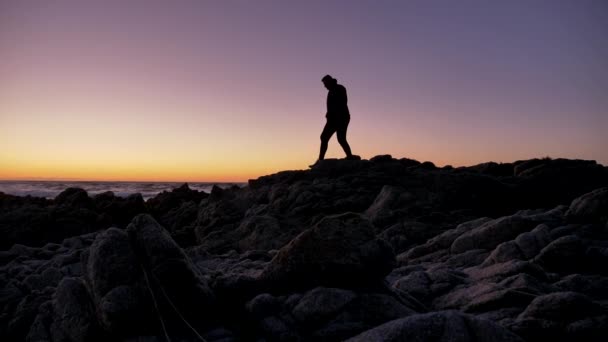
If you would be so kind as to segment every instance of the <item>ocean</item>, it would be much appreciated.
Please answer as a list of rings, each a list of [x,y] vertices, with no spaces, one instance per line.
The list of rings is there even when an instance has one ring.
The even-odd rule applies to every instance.
[[[72,187],[76,187],[84,189],[91,196],[108,191],[112,191],[117,196],[126,197],[132,194],[140,193],[145,200],[155,196],[162,191],[169,191],[182,185],[185,182],[110,182],[88,181],[0,181],[0,192],[13,195],[22,196],[30,195],[35,197],[54,198],[61,192],[67,188]],[[199,182],[188,182],[189,187],[194,190],[203,191],[209,193],[214,185],[224,188],[230,187],[235,185],[244,187],[247,183],[221,183]]]

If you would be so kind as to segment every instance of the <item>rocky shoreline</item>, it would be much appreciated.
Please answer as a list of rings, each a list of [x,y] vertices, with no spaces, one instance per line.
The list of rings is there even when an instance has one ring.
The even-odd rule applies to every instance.
[[[326,160],[310,170],[286,171],[252,180],[245,188],[213,189],[209,194],[181,187],[145,201],[138,194],[123,199],[109,192],[90,197],[83,189],[69,188],[52,200],[0,194],[0,340],[5,341],[297,341],[534,341],[539,339],[601,341],[608,335],[608,190],[608,168],[591,161],[544,158],[500,164],[490,163],[458,168],[446,167],[383,155],[363,161]]]

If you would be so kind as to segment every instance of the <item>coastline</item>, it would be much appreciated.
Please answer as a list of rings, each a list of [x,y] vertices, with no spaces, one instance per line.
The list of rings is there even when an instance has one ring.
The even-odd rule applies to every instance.
[[[165,317],[172,338],[190,339],[194,331],[184,327],[183,318],[208,341],[271,340],[377,341],[391,335],[430,338],[448,328],[481,341],[523,341],[537,337],[600,340],[608,330],[605,302],[608,278],[603,266],[608,260],[608,168],[593,161],[558,159],[535,159],[500,164],[491,162],[462,168],[437,167],[432,163],[384,155],[361,161],[327,160],[308,170],[285,171],[251,180],[243,187],[213,187],[209,193],[194,190],[184,185],[144,201],[140,194],[122,198],[106,192],[92,196],[82,189],[70,187],[51,200],[0,194],[0,229],[3,238],[0,250],[0,280],[3,290],[0,338],[10,340],[80,340],[141,338],[163,339],[150,293],[159,294],[159,310]]]

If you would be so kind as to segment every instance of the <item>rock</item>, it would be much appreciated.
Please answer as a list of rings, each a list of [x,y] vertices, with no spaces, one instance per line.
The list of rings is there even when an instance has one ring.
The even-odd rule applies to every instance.
[[[573,292],[556,292],[546,295],[540,296],[533,300],[519,316],[518,319],[539,319],[560,322],[571,322],[591,316],[602,314],[604,311],[600,305],[594,302],[588,296]]]
[[[54,316],[54,320],[68,337],[73,341],[88,341],[100,339],[100,333],[95,316],[93,304],[85,286],[81,279],[74,278],[64,278],[59,285],[53,298]]]
[[[373,227],[367,219],[360,215],[351,213],[341,215],[326,217],[313,227],[303,232],[281,249],[262,273],[261,278],[271,286],[277,289],[300,289],[318,286],[353,288],[379,283],[388,274],[395,264],[394,256],[390,247],[385,241],[375,238]]]
[[[575,272],[588,267],[586,264],[585,250],[586,250],[584,242],[578,237],[574,235],[569,235],[560,238],[552,242],[544,248],[541,251],[535,259],[536,262],[548,271],[563,273]]]
[[[56,196],[54,200],[56,204],[65,206],[74,207],[92,208],[93,202],[86,191],[80,188],[71,187],[66,189]]]
[[[53,301],[49,300],[40,305],[37,316],[36,316],[25,339],[26,342],[48,341],[52,341],[49,329],[48,329],[51,324],[53,308],[52,302]]]
[[[317,287],[304,295],[293,309],[292,314],[296,319],[304,324],[313,324],[317,322],[326,320],[334,315],[342,309],[346,305],[353,300],[356,296],[354,292],[342,289]]]
[[[208,194],[204,192],[190,189],[187,183],[181,184],[181,186],[170,191],[164,191],[146,201],[146,206],[149,208],[153,215],[162,216],[163,213],[167,213],[172,209],[178,207],[186,202],[193,202],[197,205],[203,199],[208,197]]]
[[[364,341],[380,341],[384,342],[395,341],[446,341],[454,342],[485,341],[490,342],[505,341],[522,342],[519,337],[498,325],[490,321],[478,319],[473,316],[459,313],[455,311],[441,311],[425,314],[415,315],[389,322],[360,334],[347,340],[351,342]]]
[[[379,227],[383,227],[392,222],[398,218],[398,211],[399,209],[403,210],[405,206],[403,204],[413,200],[413,195],[403,189],[393,186],[385,185],[381,190],[370,207],[365,211],[365,215],[371,220],[373,224]]]
[[[284,236],[285,231],[281,229],[279,222],[276,218],[266,215],[262,216],[254,216],[245,218],[236,230],[235,233],[243,237],[238,242],[238,249],[242,251],[257,250],[266,250],[277,249],[285,245],[289,240],[290,235]]]
[[[566,214],[569,221],[576,222],[594,222],[603,223],[608,221],[608,187],[600,188],[576,198],[571,204]]]
[[[31,325],[34,321],[37,315],[39,308],[42,304],[50,299],[52,292],[52,288],[47,288],[49,289],[42,292],[31,293],[22,298],[22,299],[14,310],[13,314],[5,318],[3,316],[3,321],[8,319],[8,323],[6,326],[6,332],[2,335],[6,335],[6,341],[10,341],[22,339],[28,332]],[[4,333],[1,330],[0,333]]]
[[[370,159],[371,162],[379,162],[377,163],[393,161],[393,159],[391,155],[387,154],[385,155],[377,155],[371,158]]]
[[[527,306],[535,297],[533,294],[516,289],[502,289],[497,291],[489,292],[474,298],[470,303],[465,306],[464,311],[467,312],[483,312],[502,309],[502,308],[523,307]]]
[[[122,230],[110,228],[97,236],[89,251],[88,256],[83,256],[86,267],[86,280],[90,289],[99,319],[104,330],[117,334],[130,334],[145,331],[147,327],[154,326],[154,318],[149,294],[145,292],[141,268],[137,257],[131,247],[128,235]],[[129,298],[121,297],[116,295],[124,293],[128,288],[133,297]],[[117,301],[121,301],[113,306]]]
[[[96,195],[92,199],[97,212],[104,216],[106,226],[112,226],[125,227],[135,215],[146,212],[147,210],[143,198],[141,194],[132,194],[125,198],[115,196],[113,192],[109,191]]]
[[[340,313],[319,329],[313,333],[312,338],[316,340],[342,340],[373,327],[391,320],[416,314],[416,312],[404,304],[394,294],[372,293],[362,293],[348,303]]]
[[[506,262],[494,264],[489,266],[476,266],[465,269],[464,271],[472,280],[477,281],[483,280],[490,281],[501,281],[508,277],[518,274],[527,274],[538,278],[539,279],[546,279],[547,275],[543,269],[534,263],[527,261],[512,260]]]
[[[463,234],[454,241],[451,247],[451,252],[455,254],[464,252],[471,249],[492,249],[501,243],[512,239],[524,232],[531,230],[536,224],[535,222],[520,216],[510,216],[491,221],[486,223],[480,227]]]
[[[411,273],[406,276],[399,279],[393,285],[394,287],[406,292],[414,297],[421,302],[425,302],[431,291],[430,287],[431,285],[431,280],[429,276],[425,272],[421,271],[416,271]]]
[[[484,217],[469,221],[460,224],[454,229],[450,229],[430,239],[424,244],[414,247],[404,254],[399,256],[399,259],[404,261],[414,259],[424,255],[432,253],[442,249],[449,248],[457,238],[466,232],[479,227],[492,220],[489,218]]]
[[[520,234],[514,240],[505,242],[497,246],[483,263],[484,266],[504,262],[515,259],[522,260],[529,260],[538,254],[550,241],[550,228],[544,224],[538,226],[531,231]]]
[[[578,292],[600,300],[608,300],[608,282],[608,277],[597,275],[589,275],[573,274],[565,277],[561,280],[553,284],[554,286],[563,290],[564,291],[569,291]]]
[[[212,319],[215,306],[215,298],[202,274],[170,236],[168,232],[163,228],[150,216],[146,214],[142,214],[135,217],[126,229],[138,257],[143,263],[143,267],[149,271],[151,282],[158,284],[170,299],[182,312],[186,317],[203,324]]]
[[[266,293],[257,296],[245,305],[248,312],[257,317],[267,317],[277,312],[280,307],[280,303],[278,299],[270,294]]]

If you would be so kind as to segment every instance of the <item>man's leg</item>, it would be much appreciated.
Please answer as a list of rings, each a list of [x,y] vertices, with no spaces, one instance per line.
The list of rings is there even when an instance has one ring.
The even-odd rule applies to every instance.
[[[324,160],[325,155],[328,147],[328,143],[331,137],[334,133],[336,130],[335,125],[332,124],[328,121],[325,126],[320,137],[321,141],[319,157],[318,161],[319,160]]]
[[[337,130],[337,137],[338,141],[346,154],[347,158],[348,158],[352,157],[352,153],[349,145],[346,138],[347,130],[350,119],[350,118],[345,121],[341,123],[340,124]]]

